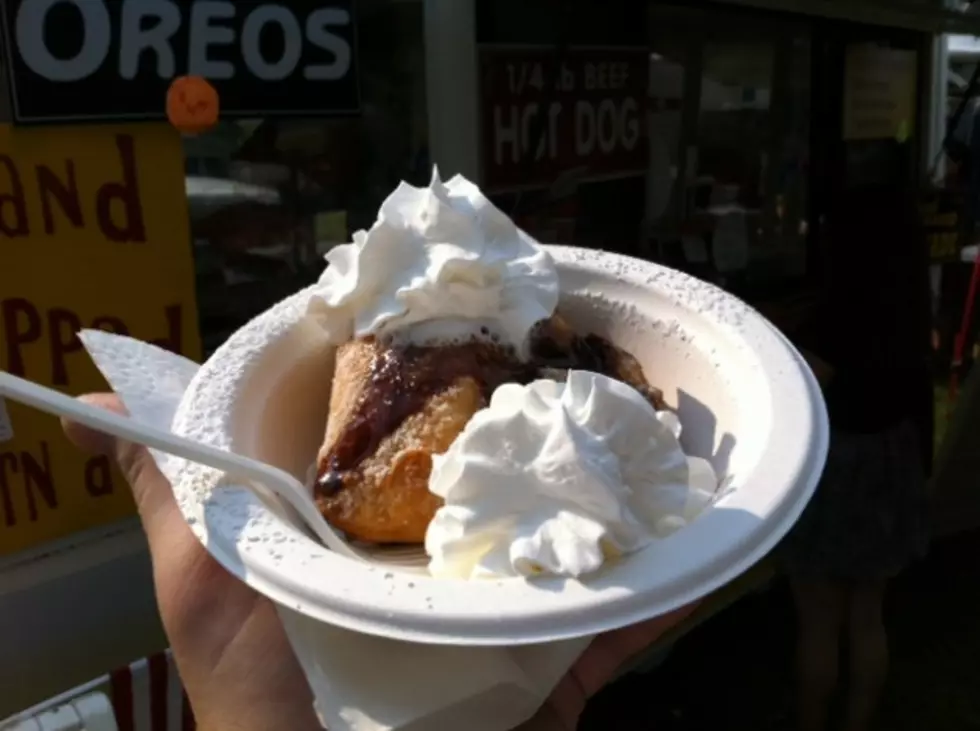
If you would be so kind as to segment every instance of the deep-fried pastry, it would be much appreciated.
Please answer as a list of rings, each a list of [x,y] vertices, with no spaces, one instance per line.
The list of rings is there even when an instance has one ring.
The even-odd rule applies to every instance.
[[[649,386],[636,359],[597,335],[577,336],[557,314],[539,325],[532,336],[531,361],[522,361],[514,350],[484,338],[461,343],[432,346],[401,345],[370,338],[354,340],[338,348],[325,442],[318,458],[315,499],[325,518],[353,539],[370,543],[420,543],[441,501],[427,489],[434,456],[445,452],[477,411],[485,407],[496,387],[508,382],[526,383],[567,369],[590,370],[620,379],[643,393],[658,408],[663,408],[660,393]]]
[[[638,360],[629,353],[603,337],[593,334],[578,336],[564,318],[557,312],[550,319],[540,322],[532,334],[532,359],[542,366],[597,372],[617,379],[633,387],[646,397],[658,411],[667,408],[660,390],[650,385]]]
[[[513,350],[485,340],[458,344],[427,347],[384,344],[373,338],[353,341],[339,348],[324,446],[319,455],[315,499],[327,520],[356,540],[374,543],[420,543],[441,501],[427,490],[433,455],[445,452],[474,414],[488,403],[489,395],[504,382],[534,380],[528,365],[520,361]]]

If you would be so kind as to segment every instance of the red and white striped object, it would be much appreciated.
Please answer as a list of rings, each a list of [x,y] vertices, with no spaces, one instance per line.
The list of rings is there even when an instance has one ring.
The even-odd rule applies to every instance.
[[[109,693],[119,731],[194,731],[196,726],[170,651],[161,653],[139,660],[109,674]]]

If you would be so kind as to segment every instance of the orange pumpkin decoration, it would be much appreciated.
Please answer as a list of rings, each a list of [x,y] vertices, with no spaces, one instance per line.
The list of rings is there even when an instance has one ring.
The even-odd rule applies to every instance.
[[[178,131],[188,134],[196,134],[206,131],[217,124],[220,112],[219,96],[215,88],[203,77],[195,76],[183,76],[174,79],[168,90],[166,102],[166,110],[169,121]]]

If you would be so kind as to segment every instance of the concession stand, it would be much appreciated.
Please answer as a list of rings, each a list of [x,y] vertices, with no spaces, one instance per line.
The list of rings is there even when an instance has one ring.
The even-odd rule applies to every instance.
[[[739,294],[789,331],[821,288],[820,233],[832,194],[853,178],[873,178],[901,168],[896,186],[916,186],[943,138],[946,85],[939,34],[980,24],[941,2],[670,2],[608,0],[271,0],[265,4],[174,0],[1,0],[4,37],[0,132],[0,368],[74,394],[100,387],[100,379],[73,333],[86,326],[130,334],[199,360],[248,319],[320,275],[323,254],[373,222],[378,203],[399,181],[426,182],[435,163],[444,177],[461,172],[480,184],[503,210],[543,241],[620,251],[688,271]],[[106,460],[76,454],[52,419],[8,403],[0,425],[0,482],[0,717],[163,648],[145,547],[126,485]],[[221,122],[204,134],[181,137],[164,119],[164,99],[172,78],[188,73],[208,78],[220,94]],[[772,575],[763,564],[707,602],[681,633]]]

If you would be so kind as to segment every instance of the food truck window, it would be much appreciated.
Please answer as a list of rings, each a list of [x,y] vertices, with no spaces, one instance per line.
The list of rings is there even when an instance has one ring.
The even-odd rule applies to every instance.
[[[653,257],[712,281],[749,299],[767,298],[798,283],[806,274],[808,229],[806,209],[810,126],[810,39],[807,24],[776,16],[655,6],[650,11],[651,42],[655,72],[651,81],[652,111],[651,135],[666,136],[675,151],[661,142],[659,153],[652,153],[647,195],[647,249]],[[652,151],[659,147],[652,138]]]
[[[587,0],[564,3],[547,0],[520,3],[521,23],[515,23],[517,3],[485,0],[478,7],[483,185],[496,195],[496,202],[539,238],[643,256],[685,270],[752,298],[767,295],[772,288],[788,288],[806,275],[808,228],[806,216],[810,109],[810,43],[808,22],[771,14],[698,5]]]
[[[323,256],[335,244],[349,241],[352,231],[373,224],[379,202],[403,179],[417,184],[427,181],[430,172],[428,159],[422,2],[358,2],[358,62],[362,110],[354,117],[318,118],[273,118],[224,121],[210,133],[185,139],[186,182],[195,254],[200,325],[206,355],[244,322],[288,294],[316,280],[324,267]]]
[[[491,193],[494,202],[542,241],[634,252],[641,224],[647,159],[645,124],[649,58],[644,21],[646,10],[641,2],[581,0],[477,0],[477,26],[481,119],[481,185]]]

